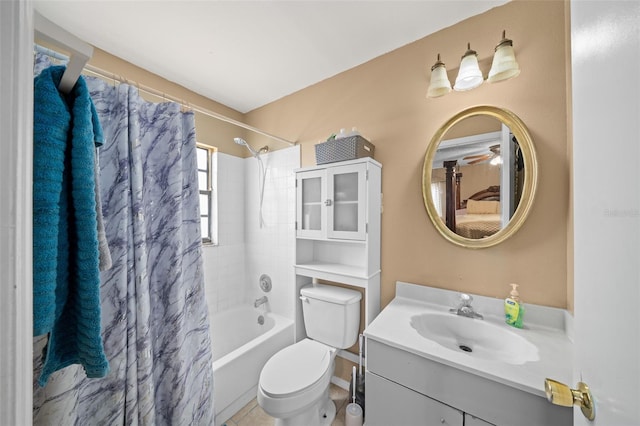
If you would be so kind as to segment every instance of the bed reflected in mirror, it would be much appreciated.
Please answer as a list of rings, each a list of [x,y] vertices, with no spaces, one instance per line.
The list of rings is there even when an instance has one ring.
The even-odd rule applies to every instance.
[[[463,237],[473,239],[485,238],[496,233],[508,224],[518,205],[522,192],[522,184],[524,176],[524,164],[522,160],[522,152],[517,141],[510,128],[495,118],[488,116],[475,116],[466,119],[449,130],[444,136],[437,149],[432,165],[431,185],[433,201],[441,219],[450,230]]]
[[[529,134],[524,125],[517,117],[508,111],[493,107],[474,107],[455,116],[441,127],[428,148],[423,171],[423,195],[429,216],[443,236],[453,242],[466,247],[486,247],[496,244],[511,235],[524,219],[532,202],[536,176],[535,155]]]

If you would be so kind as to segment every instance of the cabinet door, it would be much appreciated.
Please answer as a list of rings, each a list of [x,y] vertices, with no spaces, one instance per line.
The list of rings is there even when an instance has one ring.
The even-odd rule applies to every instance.
[[[297,229],[297,235],[302,237],[315,238],[325,238],[326,209],[325,204],[327,203],[326,190],[326,170],[316,170],[311,171],[298,173],[296,179],[297,203],[296,207]]]
[[[420,425],[429,426],[462,426],[464,419],[462,412],[388,380],[367,371],[366,376],[365,411],[366,426],[416,426]]]
[[[327,210],[327,237],[339,239],[366,240],[366,164],[355,164],[351,165],[327,168],[327,189],[328,193]]]
[[[467,426],[495,426],[494,424],[490,423],[466,413],[464,415],[464,425]]]

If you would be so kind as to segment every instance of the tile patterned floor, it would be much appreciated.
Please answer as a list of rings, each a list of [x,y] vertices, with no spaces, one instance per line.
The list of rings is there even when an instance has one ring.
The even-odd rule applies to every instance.
[[[253,400],[244,407],[230,419],[226,422],[226,426],[274,426],[274,419],[265,413],[254,398]],[[330,386],[330,397],[335,403],[337,412],[336,417],[332,423],[332,426],[345,426],[345,412],[348,401],[348,391],[337,386],[332,383]]]

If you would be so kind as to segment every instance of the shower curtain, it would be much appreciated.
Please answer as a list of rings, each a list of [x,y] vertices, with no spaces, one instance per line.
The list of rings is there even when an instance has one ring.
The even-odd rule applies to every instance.
[[[173,103],[150,103],[140,98],[135,88],[127,84],[111,85],[97,78],[85,77],[104,130],[105,143],[99,154],[101,195],[105,228],[113,263],[111,269],[101,273],[101,301],[103,340],[111,371],[104,379],[87,379],[79,366],[70,366],[52,375],[47,386],[42,389],[34,382],[34,424],[175,425],[212,425],[214,420],[212,358],[202,269],[194,117],[193,112],[182,112],[180,105]],[[34,339],[34,378],[38,377],[42,362],[41,354],[46,338]],[[47,64],[49,59],[39,54],[36,60],[36,73]]]

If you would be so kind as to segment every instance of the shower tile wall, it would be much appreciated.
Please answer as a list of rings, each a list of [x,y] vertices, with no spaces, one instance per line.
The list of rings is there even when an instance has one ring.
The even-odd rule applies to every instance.
[[[243,303],[245,299],[245,228],[244,224],[245,210],[245,184],[244,159],[221,153],[214,153],[212,161],[217,163],[217,173],[214,177],[214,188],[217,188],[218,202],[218,246],[203,246],[203,253],[204,274],[207,299],[210,314],[225,310],[235,305]]]
[[[296,146],[291,148],[280,150],[267,154],[262,157],[267,170],[263,204],[264,227],[259,226],[259,206],[258,165],[256,160],[252,158],[246,160],[247,174],[246,210],[247,218],[246,224],[247,264],[247,297],[252,301],[264,295],[259,286],[259,278],[261,274],[267,274],[272,278],[273,289],[267,294],[271,311],[289,318],[294,318],[293,300],[294,278],[293,266],[295,258],[295,176],[293,171],[300,166],[300,147]]]
[[[260,155],[267,169],[263,205],[264,227],[259,226],[259,207],[258,162],[252,157],[243,159],[219,153],[215,154],[218,162],[218,183],[219,246],[205,247],[203,251],[205,278],[210,313],[214,313],[242,303],[252,303],[255,299],[264,295],[259,286],[260,274],[267,274],[272,278],[273,288],[267,295],[269,299],[268,310],[293,319],[294,276],[293,267],[295,256],[295,178],[293,170],[300,167],[300,148],[297,146]]]

